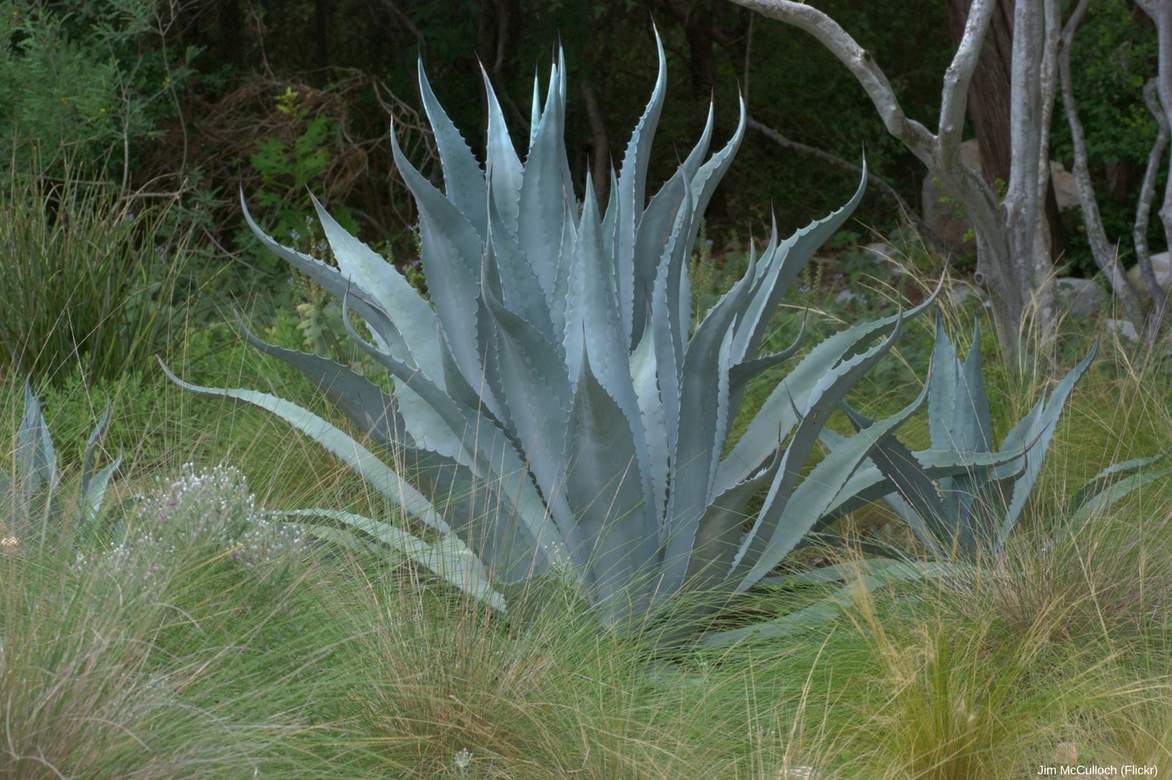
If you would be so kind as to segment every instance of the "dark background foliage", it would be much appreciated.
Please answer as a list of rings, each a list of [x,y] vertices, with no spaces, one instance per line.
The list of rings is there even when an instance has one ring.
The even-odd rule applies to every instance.
[[[482,64],[500,93],[517,142],[524,142],[534,74],[543,76],[560,41],[570,67],[567,141],[579,187],[591,167],[604,188],[606,167],[618,161],[655,77],[653,24],[658,25],[669,56],[669,98],[657,138],[651,184],[667,176],[700,132],[709,99],[716,101],[716,144],[736,125],[738,91],[746,92],[750,115],[792,139],[856,163],[862,156],[917,209],[924,169],[888,136],[863,92],[839,64],[807,35],[721,0],[281,0],[2,0],[0,10],[0,154],[9,163],[50,173],[66,159],[140,197],[170,198],[211,255],[233,254],[261,274],[277,274],[277,266],[256,252],[242,229],[236,194],[241,187],[260,217],[283,239],[311,248],[317,239],[305,190],[312,189],[366,240],[409,264],[413,208],[391,165],[386,135],[391,119],[410,156],[437,182],[440,175],[418,104],[416,63],[421,57],[442,101],[476,151],[482,146],[484,118]],[[1142,104],[1141,86],[1155,66],[1154,30],[1127,0],[1096,2],[1076,41],[1076,84],[1109,230],[1125,237],[1154,124]],[[787,231],[841,203],[855,175],[774,143],[750,129],[737,161],[710,210],[707,234],[719,247],[740,245],[766,230],[771,208]],[[828,0],[818,3],[879,59],[911,116],[931,120],[937,110],[941,78],[952,51],[955,17],[966,0],[877,3]],[[899,227],[895,204],[873,188],[850,231],[865,241],[868,228],[889,235]],[[1077,216],[1065,215],[1063,245],[1073,268],[1089,268]],[[1059,160],[1071,153],[1059,110],[1054,125],[1054,151]],[[241,272],[208,271],[230,287],[242,287]]]

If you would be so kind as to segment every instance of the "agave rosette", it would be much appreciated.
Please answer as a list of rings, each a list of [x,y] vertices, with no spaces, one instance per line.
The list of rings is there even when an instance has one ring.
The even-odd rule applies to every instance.
[[[687,267],[703,213],[745,134],[745,106],[730,141],[710,156],[713,110],[694,149],[648,202],[645,197],[651,142],[665,99],[665,57],[657,36],[659,74],[603,205],[588,178],[579,204],[564,147],[566,71],[559,52],[543,101],[536,83],[527,155],[520,159],[487,76],[488,124],[485,166],[481,166],[438,101],[420,65],[418,83],[442,163],[444,187],[438,190],[407,160],[391,131],[394,160],[418,207],[423,267],[431,300],[422,297],[399,272],[317,207],[337,268],[274,242],[246,213],[249,224],[263,244],[338,298],[365,323],[365,334],[344,318],[355,341],[390,373],[390,393],[331,360],[264,344],[249,334],[256,346],[304,371],[377,445],[378,455],[327,421],[270,394],[183,385],[196,391],[246,400],[274,412],[311,435],[442,538],[431,544],[374,520],[332,511],[328,518],[398,548],[469,592],[503,605],[488,581],[513,582],[555,570],[577,582],[606,623],[645,613],[685,587],[747,589],[777,565],[830,508],[875,443],[911,413],[923,396],[899,413],[841,441],[802,477],[827,417],[858,379],[886,353],[906,319],[930,304],[842,331],[812,348],[777,386],[726,455],[729,429],[751,378],[794,355],[798,347],[762,355],[765,333],[783,295],[818,246],[843,224],[862,197],[863,183],[842,208],[751,255],[746,271],[694,327]],[[745,514],[753,496],[765,493],[759,510]]]

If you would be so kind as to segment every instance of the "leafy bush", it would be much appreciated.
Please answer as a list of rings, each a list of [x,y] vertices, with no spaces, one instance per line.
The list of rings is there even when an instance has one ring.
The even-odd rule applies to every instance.
[[[109,186],[82,183],[72,175],[57,183],[35,175],[13,175],[1,196],[0,243],[5,270],[0,276],[0,370],[53,381],[72,363],[79,361],[88,380],[110,379],[143,366],[150,355],[164,351],[181,308],[175,292],[186,262],[188,237],[184,232],[163,231],[166,207],[143,205],[118,197]]]
[[[521,164],[490,86],[487,172],[481,169],[420,72],[420,87],[444,165],[446,195],[431,187],[391,139],[399,171],[416,198],[421,217],[422,261],[435,312],[394,268],[317,209],[340,270],[278,243],[249,221],[264,245],[348,304],[373,334],[373,345],[343,316],[352,339],[391,373],[395,396],[336,362],[251,341],[311,376],[378,443],[417,472],[418,489],[366,448],[308,411],[266,393],[180,385],[200,392],[244,400],[274,412],[331,449],[407,512],[445,537],[433,547],[386,524],[342,512],[313,511],[398,549],[496,605],[478,562],[461,563],[460,545],[468,545],[500,582],[519,582],[535,574],[556,572],[578,584],[605,622],[620,623],[659,607],[682,589],[746,590],[778,564],[823,514],[878,437],[900,424],[921,401],[836,447],[804,480],[800,477],[830,411],[891,346],[909,312],[849,328],[817,346],[773,393],[726,458],[728,428],[751,377],[795,354],[794,347],[760,356],[763,337],[782,295],[817,247],[845,221],[862,196],[862,186],[846,206],[779,243],[776,235],[693,329],[687,265],[702,215],[743,136],[745,113],[730,143],[705,162],[712,133],[712,111],[701,138],[675,175],[643,208],[647,161],[665,93],[665,57],[659,48],[659,77],[602,211],[589,178],[579,213],[563,142],[566,70],[560,56],[552,69],[545,106],[535,90],[528,160]],[[741,528],[751,499],[765,488],[769,493],[746,535]],[[443,517],[426,494],[454,497]]]
[[[22,0],[0,0],[0,113],[0,158],[20,169],[33,165],[56,174],[69,159],[87,159],[96,171],[128,173],[131,144],[150,135],[159,120],[172,112],[171,89],[190,75],[189,69],[172,70],[159,48],[139,45],[144,36],[154,35],[155,3],[140,0],[68,1],[49,4]]]

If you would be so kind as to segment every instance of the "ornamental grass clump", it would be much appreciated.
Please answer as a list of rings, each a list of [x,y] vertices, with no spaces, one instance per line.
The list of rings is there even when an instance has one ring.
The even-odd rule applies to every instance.
[[[429,532],[425,540],[390,524],[340,511],[302,510],[295,517],[343,526],[400,552],[501,610],[506,604],[494,586],[552,573],[574,582],[607,625],[646,615],[683,590],[745,591],[774,568],[826,512],[876,441],[910,415],[921,400],[839,444],[810,468],[811,455],[827,417],[861,376],[887,353],[906,319],[932,303],[842,331],[812,348],[775,389],[730,451],[728,433],[750,380],[795,355],[799,345],[762,355],[763,339],[783,296],[817,247],[845,222],[863,195],[862,183],[844,207],[753,254],[744,273],[693,327],[688,263],[704,211],[744,136],[745,105],[732,138],[711,156],[712,110],[696,147],[648,202],[645,198],[651,143],[664,102],[666,63],[658,38],[659,77],[602,204],[588,176],[579,203],[564,147],[566,72],[562,55],[553,63],[545,99],[535,87],[527,156],[521,162],[487,76],[488,134],[483,168],[446,115],[420,65],[419,86],[443,167],[444,190],[437,189],[408,161],[391,132],[395,162],[418,207],[423,268],[431,301],[424,299],[398,271],[316,206],[337,267],[276,243],[244,212],[261,243],[344,302],[349,336],[390,374],[381,386],[330,360],[269,345],[245,333],[258,348],[295,366],[316,382],[373,443],[373,450],[316,415],[268,393],[178,383],[196,392],[244,400],[275,413],[331,450]],[[759,509],[748,511],[756,495],[765,494]]]

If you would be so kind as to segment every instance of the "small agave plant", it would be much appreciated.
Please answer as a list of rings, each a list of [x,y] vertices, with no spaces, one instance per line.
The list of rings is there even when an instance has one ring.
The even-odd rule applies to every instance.
[[[811,349],[775,389],[731,450],[726,447],[730,427],[751,378],[791,357],[798,347],[762,355],[763,338],[782,297],[817,247],[847,219],[862,196],[862,184],[843,208],[779,241],[776,234],[694,329],[687,265],[703,213],[744,136],[745,110],[728,144],[710,156],[712,109],[699,141],[669,180],[645,203],[650,147],[665,97],[665,58],[657,37],[659,75],[602,205],[589,178],[578,201],[564,146],[566,70],[559,52],[543,102],[535,84],[527,155],[521,162],[487,76],[488,118],[486,165],[482,168],[439,103],[420,65],[419,86],[442,162],[444,190],[437,189],[408,162],[391,131],[393,158],[417,203],[429,304],[396,270],[316,206],[338,268],[276,243],[244,212],[261,243],[344,302],[350,336],[390,373],[390,392],[325,358],[270,346],[247,334],[256,347],[301,369],[380,447],[384,459],[319,417],[275,396],[249,390],[206,388],[174,380],[195,392],[240,399],[270,410],[320,442],[441,538],[432,544],[382,522],[336,511],[304,510],[392,546],[498,607],[504,603],[487,582],[513,583],[552,571],[575,582],[607,624],[643,615],[686,587],[745,591],[778,565],[831,506],[876,443],[912,413],[922,398],[892,417],[847,438],[801,477],[827,417],[864,373],[885,355],[906,319],[930,304],[842,331]],[[752,497],[764,493],[760,510],[746,514]],[[360,316],[367,333],[359,332],[348,313]]]
[[[14,547],[36,534],[43,538],[50,524],[66,509],[61,491],[56,452],[38,400],[26,383],[24,394],[24,411],[18,431],[11,475],[0,472],[0,534],[6,547]],[[78,492],[73,510],[80,526],[98,515],[110,480],[120,464],[121,457],[100,468],[95,468],[95,453],[108,422],[109,412],[108,407],[100,417],[87,442],[84,452]]]
[[[927,385],[930,449],[914,453],[890,434],[880,439],[844,494],[853,503],[878,495],[907,523],[919,539],[939,559],[973,560],[984,554],[999,555],[1019,520],[1039,474],[1063,408],[1073,388],[1092,362],[1098,348],[1094,348],[1004,436],[999,448],[994,451],[989,403],[982,374],[979,337],[976,327],[968,356],[962,361],[938,317],[932,361],[933,369]],[[1139,486],[1168,472],[1144,469],[1155,463],[1159,457],[1131,460],[1106,469],[1075,494],[1067,510],[1076,524],[1085,520],[1089,513],[1117,501]],[[844,408],[857,430],[868,430],[873,422],[844,403]],[[822,436],[833,447],[839,438],[827,429]]]

